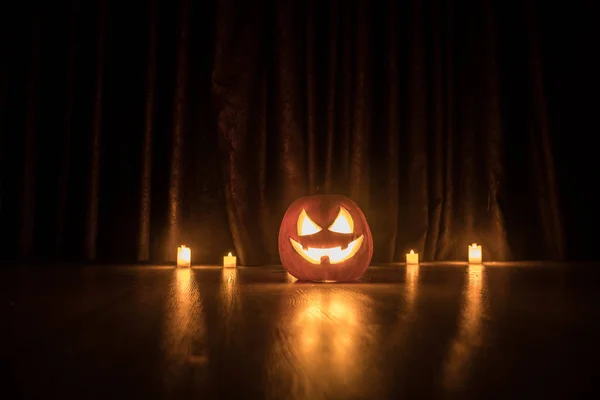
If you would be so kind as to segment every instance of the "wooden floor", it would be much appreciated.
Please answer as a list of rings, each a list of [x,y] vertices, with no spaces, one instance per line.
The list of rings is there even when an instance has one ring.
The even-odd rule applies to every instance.
[[[12,269],[0,271],[3,364],[10,367],[2,390],[9,398],[258,399],[348,399],[515,398],[591,398],[577,396],[597,386],[600,327],[600,279],[595,266],[513,266],[473,267],[450,265],[432,265],[417,267],[371,267],[361,283],[349,284],[296,283],[279,266],[225,270],[217,267],[197,267],[191,270],[142,266]]]

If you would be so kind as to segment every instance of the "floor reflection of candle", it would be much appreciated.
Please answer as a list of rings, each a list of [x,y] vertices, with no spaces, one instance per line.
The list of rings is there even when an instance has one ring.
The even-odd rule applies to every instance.
[[[406,295],[407,309],[411,312],[414,303],[417,291],[418,280],[419,270],[419,265],[407,265],[406,270]]]
[[[469,364],[472,361],[475,350],[480,346],[482,341],[481,318],[484,305],[482,303],[482,294],[485,289],[485,283],[484,279],[485,269],[481,264],[469,264],[468,271],[468,279],[463,297],[462,310],[459,322],[457,335],[452,343],[444,369],[444,383],[447,388],[451,390],[456,389],[465,383],[470,371]]]
[[[419,288],[419,278],[420,268],[418,264],[406,264],[405,277],[403,293],[399,297],[399,310],[394,327],[393,331],[391,332],[389,340],[394,343],[406,343],[407,333],[411,329],[412,323],[416,315],[415,311],[415,304],[418,296]]]
[[[236,314],[240,306],[238,276],[238,268],[222,268],[222,278],[220,288],[220,306],[221,308],[223,321],[226,322],[225,327],[225,334],[228,335],[231,333],[229,329],[231,325],[229,322]]]
[[[193,269],[176,269],[168,300],[168,312],[166,316],[165,327],[163,336],[162,351],[165,357],[165,364],[172,373],[168,376],[178,376],[174,371],[184,371],[192,364],[207,363],[207,356],[202,349],[195,348],[194,344],[202,341],[205,331],[203,314],[201,305],[202,301]],[[167,388],[176,382],[164,382]]]

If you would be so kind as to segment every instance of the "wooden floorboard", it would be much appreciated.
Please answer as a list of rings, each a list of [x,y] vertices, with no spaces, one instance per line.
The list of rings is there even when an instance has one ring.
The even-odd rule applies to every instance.
[[[116,398],[285,399],[487,398],[577,394],[594,388],[597,370],[600,306],[600,280],[597,266],[541,265],[474,267],[436,264],[418,267],[394,266],[370,267],[362,282],[347,284],[317,284],[296,282],[278,266],[229,269],[210,267],[177,270],[172,267],[122,266],[7,268],[0,272],[3,349],[0,353],[9,367],[4,390],[15,398]]]

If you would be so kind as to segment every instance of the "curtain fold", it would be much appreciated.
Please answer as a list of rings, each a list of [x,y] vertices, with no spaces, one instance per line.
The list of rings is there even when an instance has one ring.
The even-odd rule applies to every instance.
[[[429,188],[429,162],[431,158],[428,150],[429,136],[429,126],[428,103],[431,92],[426,79],[426,69],[427,63],[425,51],[425,43],[423,23],[425,17],[422,1],[412,0],[409,6],[410,23],[409,27],[410,33],[408,68],[408,85],[406,94],[409,98],[407,119],[406,123],[405,146],[404,150],[407,155],[405,183],[401,184],[404,188],[406,195],[406,208],[404,217],[401,222],[405,232],[404,243],[410,243],[409,247],[413,248],[420,253],[425,253],[425,241],[429,224],[429,209],[430,205]]]
[[[64,136],[62,139],[62,149],[59,150],[61,155],[61,161],[58,173],[58,185],[56,207],[56,231],[54,253],[63,257],[64,239],[66,226],[67,206],[69,182],[70,170],[70,149],[73,121],[73,113],[75,97],[75,85],[72,77],[75,76],[77,65],[77,31],[79,11],[79,5],[77,1],[72,1],[70,5],[71,6],[69,23],[67,56],[65,72],[65,91]]]
[[[565,259],[565,238],[559,202],[559,192],[557,188],[555,165],[548,125],[548,120],[545,91],[543,81],[543,72],[541,64],[540,41],[537,31],[537,18],[533,6],[533,1],[528,1],[527,5],[528,33],[528,43],[530,51],[531,87],[533,110],[531,124],[533,157],[535,161],[537,175],[535,180],[537,184],[538,209],[540,214],[539,218],[543,227],[544,240],[553,259]]]
[[[382,188],[381,195],[382,202],[381,207],[386,210],[385,215],[379,214],[372,215],[370,219],[380,230],[381,234],[374,246],[374,250],[385,260],[391,260],[395,259],[396,254],[400,255],[396,248],[396,243],[399,238],[398,226],[399,220],[399,211],[397,206],[400,202],[399,172],[400,160],[400,129],[401,125],[400,82],[398,45],[399,37],[396,27],[399,22],[398,17],[399,8],[396,1],[390,0],[388,4],[389,9],[386,29],[388,58],[385,67],[385,76],[388,89],[385,97],[386,111],[385,124],[382,128],[388,138],[384,142],[387,150],[383,155],[384,162],[375,166],[382,169],[386,172],[378,176],[373,176],[373,184]]]
[[[269,93],[265,91],[261,84],[265,80],[261,77],[267,73],[259,61],[269,56],[269,49],[265,48],[262,38],[266,21],[260,13],[252,20],[247,19],[248,6],[236,8],[234,1],[218,3],[217,18],[224,23],[217,25],[216,44],[212,81],[212,91],[220,142],[222,166],[225,194],[225,204],[231,233],[236,252],[243,263],[250,265],[265,262],[265,246],[261,231],[276,228],[268,223],[271,212],[265,209],[272,206],[265,196],[265,191],[271,190],[267,186],[267,181],[276,172],[268,170],[280,162],[276,154],[267,155],[272,148],[272,141],[267,140],[267,132],[270,128],[269,116],[265,114],[269,108]],[[283,185],[275,189],[284,195],[289,188]],[[256,220],[255,211],[265,219]],[[280,143],[286,146],[286,138],[282,136]],[[254,6],[263,11],[260,2]],[[246,86],[238,86],[242,81]],[[287,172],[293,174],[293,169]]]
[[[483,130],[489,137],[484,153],[487,173],[487,204],[486,209],[489,220],[487,227],[489,237],[497,243],[496,258],[502,261],[512,258],[506,235],[506,229],[503,211],[500,206],[501,186],[504,179],[503,157],[507,152],[503,139],[503,131],[500,101],[500,93],[498,87],[499,73],[497,67],[497,32],[493,1],[487,0],[484,3],[485,25],[484,35],[486,39],[483,44],[486,51],[483,57],[484,63],[484,69],[487,77],[482,85],[483,91],[482,97],[489,99],[486,111],[483,115],[485,122]]]
[[[170,174],[168,194],[168,227],[167,238],[165,242],[166,246],[164,250],[165,259],[175,262],[176,254],[173,250],[177,248],[180,243],[184,243],[188,241],[182,227],[182,192],[185,178],[184,169],[184,148],[186,139],[185,134],[186,130],[187,94],[188,55],[189,5],[189,1],[184,0],[179,3],[177,47],[177,58],[172,123],[171,147],[170,156]]]
[[[373,231],[376,263],[401,261],[411,248],[428,260],[465,260],[469,243],[482,243],[486,260],[568,258],[562,214],[566,206],[559,159],[555,155],[548,99],[554,95],[545,70],[540,5],[531,0],[521,3],[488,0],[467,6],[446,0],[381,1],[258,1],[214,0],[206,2],[152,0],[143,5],[74,0],[57,5],[61,16],[51,16],[48,3],[23,4],[1,30],[16,39],[3,42],[0,75],[0,144],[1,148],[0,219],[3,227],[2,258],[156,262],[174,261],[178,245],[192,246],[194,263],[220,263],[223,255],[232,250],[244,265],[278,264],[277,234],[285,208],[301,195],[337,193],[352,197],[363,210]]]
[[[108,13],[108,1],[99,2],[97,13],[97,22],[96,57],[95,64],[96,68],[95,77],[95,93],[93,107],[92,123],[90,139],[89,162],[88,195],[87,205],[88,204],[86,223],[85,254],[87,259],[91,261],[96,261],[97,255],[98,219],[100,192],[101,142],[103,122],[104,81],[105,69],[105,41]]]
[[[23,168],[21,187],[21,197],[19,249],[19,256],[26,259],[34,248],[33,238],[35,222],[36,172],[37,163],[36,144],[38,125],[38,97],[37,86],[39,85],[40,69],[40,10],[34,6],[31,16],[30,26],[31,30],[30,38],[30,52],[27,73],[27,78],[25,110]]]
[[[142,165],[140,197],[140,204],[139,233],[137,257],[139,261],[150,261],[150,246],[151,218],[151,203],[153,144],[152,139],[154,131],[154,115],[156,104],[157,44],[157,0],[151,0],[149,14],[146,83],[145,113],[144,116],[144,133],[141,152],[142,154]]]

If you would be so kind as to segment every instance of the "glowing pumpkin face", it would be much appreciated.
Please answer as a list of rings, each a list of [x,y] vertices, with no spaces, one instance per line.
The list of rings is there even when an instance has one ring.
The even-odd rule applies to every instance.
[[[287,271],[299,280],[322,281],[350,281],[358,279],[364,272],[370,263],[373,249],[371,233],[366,218],[356,203],[344,196],[336,195],[316,195],[301,198],[292,203],[284,216],[279,233],[279,251],[282,264]]]

